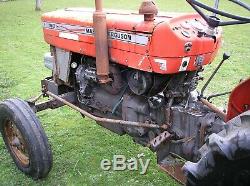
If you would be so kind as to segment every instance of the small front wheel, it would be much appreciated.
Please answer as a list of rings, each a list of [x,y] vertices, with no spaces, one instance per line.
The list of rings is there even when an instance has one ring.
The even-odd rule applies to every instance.
[[[0,130],[7,148],[9,151],[15,163],[20,170],[34,179],[38,179],[45,178],[51,170],[52,164],[52,154],[50,146],[46,135],[39,121],[34,112],[27,103],[19,99],[9,99],[0,104]]]

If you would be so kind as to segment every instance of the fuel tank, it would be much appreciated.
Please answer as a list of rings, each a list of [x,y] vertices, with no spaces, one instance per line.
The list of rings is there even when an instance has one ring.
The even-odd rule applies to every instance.
[[[222,30],[218,28],[212,38],[204,34],[208,27],[204,20],[197,14],[160,13],[155,17],[154,21],[144,21],[144,16],[126,11],[110,10],[104,10],[107,14],[108,39],[109,45],[109,55],[110,61],[132,68],[148,72],[163,74],[172,74],[184,71],[194,71],[203,66],[212,62],[220,47]],[[78,8],[68,8],[63,10],[59,10],[43,14],[42,18],[42,22],[45,41],[49,44],[65,50],[81,54],[88,56],[95,57],[95,42],[93,24],[93,15],[94,9]]]

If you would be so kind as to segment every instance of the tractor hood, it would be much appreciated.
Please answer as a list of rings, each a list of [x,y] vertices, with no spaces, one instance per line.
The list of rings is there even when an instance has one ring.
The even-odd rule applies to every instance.
[[[121,10],[123,11],[115,10],[105,10],[105,11],[107,15],[107,24],[109,29],[117,29],[126,31],[130,31],[148,33],[152,33],[154,29],[155,26],[160,23],[167,19],[168,19],[172,18],[167,16],[161,17],[157,17],[155,21],[153,22],[144,22],[144,20],[143,16],[136,13],[132,13],[127,11]],[[90,8],[67,8],[63,10],[52,11],[54,12],[45,13],[42,17],[42,21],[60,23],[83,26],[92,27],[93,25],[93,15],[94,9]]]
[[[215,37],[207,37],[199,34],[204,32],[209,27],[198,14],[168,13],[161,12],[155,17],[153,21],[145,21],[144,16],[137,13],[130,13],[129,11],[109,10],[105,10],[107,19],[109,46],[109,51],[110,59],[115,62],[134,68],[140,69],[146,71],[155,71],[161,73],[174,73],[178,72],[182,63],[187,59],[192,63],[196,63],[197,57],[201,60],[201,65],[211,63],[220,46],[221,36],[221,29],[215,30]],[[87,8],[68,8],[63,10],[59,10],[43,14],[42,18],[45,41],[51,45],[60,48],[70,51],[90,56],[95,57],[95,42],[93,24],[93,15],[94,9]],[[184,70],[194,70],[198,68],[193,65],[189,68],[184,68]],[[165,68],[167,60],[170,68]],[[160,65],[164,62],[163,66]]]

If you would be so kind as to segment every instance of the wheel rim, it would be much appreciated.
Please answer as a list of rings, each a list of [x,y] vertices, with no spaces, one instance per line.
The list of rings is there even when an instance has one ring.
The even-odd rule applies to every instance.
[[[27,146],[23,137],[21,133],[12,120],[6,120],[5,124],[4,125],[4,130],[8,145],[11,151],[19,162],[25,167],[29,166],[30,161],[29,160],[29,155],[28,151]]]

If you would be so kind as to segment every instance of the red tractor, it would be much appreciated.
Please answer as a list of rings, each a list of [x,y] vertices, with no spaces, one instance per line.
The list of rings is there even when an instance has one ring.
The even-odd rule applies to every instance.
[[[23,101],[19,99],[8,99],[0,104],[0,128],[5,144],[19,169],[35,179],[45,178],[52,168],[52,154],[48,140],[35,114],[46,109],[53,109],[66,105],[78,111],[85,117],[93,119],[100,125],[120,135],[126,134],[131,136],[135,142],[147,147],[156,153],[158,162],[161,168],[181,183],[189,185],[250,185],[250,79],[243,81],[231,92],[227,113],[222,111],[211,104],[210,99],[230,93],[222,93],[208,96],[204,96],[204,91],[221,66],[230,56],[225,53],[221,62],[200,92],[196,90],[198,83],[202,78],[200,75],[204,68],[213,61],[221,45],[222,26],[250,23],[250,19],[218,10],[219,1],[215,0],[214,8],[195,0],[186,0],[199,14],[159,13],[155,3],[150,0],[144,0],[140,6],[139,13],[119,12],[108,10],[102,11],[102,0],[96,0],[96,10],[79,8],[59,10],[43,14],[42,22],[45,41],[50,45],[50,52],[46,54],[44,58],[45,66],[52,70],[52,75],[42,80],[42,94],[35,99],[27,101]],[[250,11],[249,5],[238,0],[230,0]],[[40,96],[51,97],[48,101],[37,103]],[[223,16],[232,20],[223,21],[217,15]],[[212,12],[211,16],[204,13],[203,9]],[[183,160],[188,161],[184,165]]]

